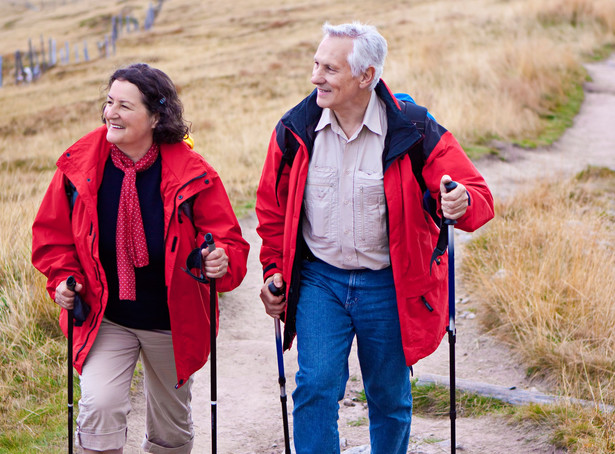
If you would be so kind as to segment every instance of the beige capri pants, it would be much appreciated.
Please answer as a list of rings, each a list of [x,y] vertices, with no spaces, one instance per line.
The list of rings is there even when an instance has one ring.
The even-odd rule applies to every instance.
[[[76,443],[83,448],[98,451],[123,448],[127,439],[127,415],[131,411],[130,396],[131,383],[137,361],[140,355],[144,371],[144,391],[146,402],[146,432],[142,447],[145,452],[157,454],[179,454],[190,453],[193,445],[194,434],[191,411],[191,395],[192,377],[180,389],[174,389],[177,381],[171,335],[171,331],[131,329],[114,323],[104,318],[93,346],[85,361],[80,378],[81,392],[77,422]]]

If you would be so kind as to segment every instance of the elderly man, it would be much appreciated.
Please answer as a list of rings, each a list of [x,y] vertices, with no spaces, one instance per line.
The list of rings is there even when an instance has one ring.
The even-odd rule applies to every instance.
[[[298,369],[293,397],[294,442],[297,454],[339,454],[338,413],[348,377],[348,356],[355,336],[369,411],[371,454],[402,454],[408,450],[412,404],[409,375],[411,365],[436,350],[447,328],[447,255],[431,260],[440,229],[423,204],[424,189],[428,190],[440,215],[457,221],[457,227],[471,232],[493,218],[493,200],[488,187],[453,136],[430,116],[424,108],[397,100],[381,79],[388,44],[374,27],[356,23],[335,26],[324,24],[324,36],[314,56],[312,82],[317,89],[283,116],[272,135],[257,195],[258,232],[263,242],[260,256],[266,280],[260,294],[268,315],[285,320],[285,349],[297,335]],[[285,292],[277,297],[268,287],[271,282]],[[459,185],[448,193],[444,185],[453,179]]]

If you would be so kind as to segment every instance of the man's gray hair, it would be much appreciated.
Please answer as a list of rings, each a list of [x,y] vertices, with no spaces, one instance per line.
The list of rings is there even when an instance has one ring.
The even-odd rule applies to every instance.
[[[382,74],[387,51],[387,42],[374,26],[356,22],[332,26],[327,21],[323,26],[324,39],[328,37],[349,38],[353,39],[353,49],[348,56],[348,61],[353,76],[357,77],[367,70],[372,65],[375,69],[375,75],[374,80],[369,88],[373,90],[377,84]]]

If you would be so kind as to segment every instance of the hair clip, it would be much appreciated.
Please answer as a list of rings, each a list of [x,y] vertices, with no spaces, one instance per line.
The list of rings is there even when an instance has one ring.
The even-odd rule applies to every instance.
[[[166,102],[166,98],[164,97],[162,97],[159,101],[160,104],[162,105]]]

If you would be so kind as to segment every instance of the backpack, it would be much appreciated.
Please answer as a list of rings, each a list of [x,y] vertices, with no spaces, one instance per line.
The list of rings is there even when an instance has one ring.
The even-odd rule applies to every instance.
[[[437,204],[427,187],[422,175],[422,171],[425,161],[425,155],[421,152],[408,153],[411,160],[413,173],[420,187],[423,194],[423,208],[427,211],[438,227],[441,227],[442,221],[437,212]],[[402,112],[417,128],[420,134],[424,137],[425,131],[424,115],[435,121],[435,118],[430,114],[426,108],[418,106],[414,100],[410,95],[403,93],[395,93],[395,97],[398,101]]]

